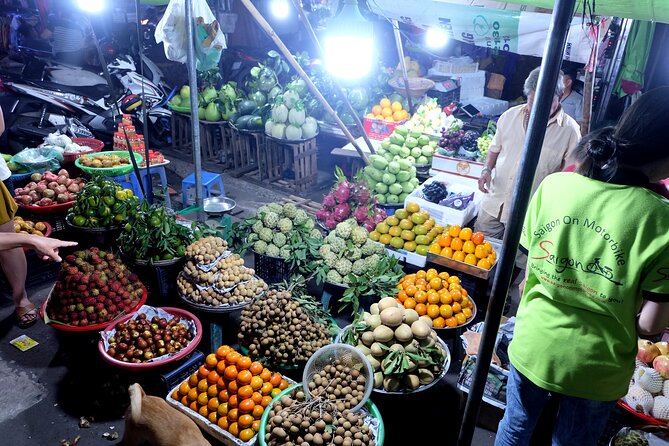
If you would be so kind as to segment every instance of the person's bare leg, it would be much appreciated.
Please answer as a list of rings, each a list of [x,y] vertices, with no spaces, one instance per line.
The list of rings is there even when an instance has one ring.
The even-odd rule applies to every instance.
[[[10,250],[0,251],[0,265],[12,289],[12,296],[14,304],[17,309],[31,304],[25,289],[25,284],[27,272],[27,264],[25,254],[22,248],[17,248]],[[15,232],[13,220],[3,225],[0,225],[0,232]],[[38,317],[34,312],[23,316],[20,320],[25,323],[30,321]]]

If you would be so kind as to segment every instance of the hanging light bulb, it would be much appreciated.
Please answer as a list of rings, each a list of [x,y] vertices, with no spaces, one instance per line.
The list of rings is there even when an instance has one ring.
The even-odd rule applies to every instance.
[[[431,27],[426,30],[425,36],[425,44],[429,47],[433,49],[438,49],[443,47],[447,44],[449,39],[448,35],[445,30],[438,28]]]
[[[290,13],[290,5],[288,0],[270,0],[270,10],[273,16],[279,19],[284,19],[288,17]]]
[[[334,76],[343,79],[357,79],[365,76],[370,73],[373,65],[374,42],[372,25],[364,19],[359,10],[357,0],[345,0],[340,14],[330,20],[324,42],[324,49],[327,69]]]
[[[105,5],[105,0],[77,0],[78,7],[83,10],[90,13],[99,13],[104,9]]]

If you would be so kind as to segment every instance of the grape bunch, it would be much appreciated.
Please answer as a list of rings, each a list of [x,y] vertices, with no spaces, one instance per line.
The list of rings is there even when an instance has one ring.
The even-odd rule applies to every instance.
[[[439,141],[439,145],[443,150],[448,151],[458,151],[462,143],[462,140],[465,134],[464,130],[459,130],[454,132],[450,132],[443,128],[441,137]]]
[[[477,144],[479,153],[478,161],[483,162],[486,160],[490,145],[492,140],[492,136],[488,135],[484,135],[477,139]]]
[[[476,131],[468,130],[463,136],[461,144],[463,149],[470,152],[475,152],[478,150],[477,143],[477,139],[480,135]]]

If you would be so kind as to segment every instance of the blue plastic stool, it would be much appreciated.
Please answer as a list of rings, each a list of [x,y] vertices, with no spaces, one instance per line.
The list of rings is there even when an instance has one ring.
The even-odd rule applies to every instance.
[[[136,196],[143,198],[142,190],[136,175],[133,171],[128,174],[107,178],[120,184],[124,188],[131,189]]]
[[[212,172],[202,171],[202,188],[203,198],[212,197],[212,188],[217,185],[219,186],[220,196],[225,196],[224,186],[221,175]],[[195,174],[191,174],[182,181],[182,202],[184,207],[187,206],[188,189],[195,188]]]
[[[140,173],[142,181],[146,190],[148,190],[148,185],[152,180],[153,175],[160,175],[161,189],[163,190],[165,197],[165,206],[172,209],[171,202],[166,175],[165,166],[158,166],[156,167],[150,167],[151,176],[148,175],[146,168],[140,168]]]

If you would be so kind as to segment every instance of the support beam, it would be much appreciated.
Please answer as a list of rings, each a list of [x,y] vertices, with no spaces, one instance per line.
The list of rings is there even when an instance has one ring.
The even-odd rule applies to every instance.
[[[203,205],[202,188],[202,169],[201,152],[200,129],[198,113],[198,97],[195,48],[195,21],[193,15],[193,7],[192,0],[185,0],[186,17],[186,21],[188,32],[187,65],[190,92],[190,96],[192,143],[195,183],[195,189],[196,205],[201,209]],[[201,218],[202,213],[198,212],[198,218]]]
[[[414,113],[413,101],[410,95],[410,89],[408,79],[408,75],[406,67],[403,45],[402,44],[400,31],[399,24],[398,20],[393,20],[392,22],[396,46],[401,68],[404,85],[409,108],[409,113],[412,114]]]
[[[576,0],[555,0],[550,29],[544,51],[542,64],[525,140],[523,146],[523,152],[513,191],[510,215],[506,228],[498,265],[493,284],[492,293],[486,314],[485,323],[475,369],[459,435],[458,446],[467,446],[471,445],[497,335],[514,268],[523,223],[529,201],[535,173],[541,152],[555,89],[559,74],[570,22],[574,12]]]

